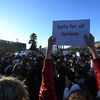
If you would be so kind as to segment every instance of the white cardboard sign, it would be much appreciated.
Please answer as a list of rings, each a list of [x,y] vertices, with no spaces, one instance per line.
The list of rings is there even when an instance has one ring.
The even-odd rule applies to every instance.
[[[82,20],[72,20],[58,21],[53,21],[53,30],[52,34],[55,39],[56,39],[55,44],[56,45],[64,45],[75,46],[79,46],[86,45],[84,37],[85,34],[89,34],[90,32],[90,20],[88,19],[84,20],[86,19]]]

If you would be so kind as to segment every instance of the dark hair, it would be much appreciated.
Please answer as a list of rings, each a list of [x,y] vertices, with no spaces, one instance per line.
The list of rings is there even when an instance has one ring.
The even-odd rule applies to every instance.
[[[24,85],[25,84],[22,84],[19,80],[12,77],[7,77],[4,76],[0,77],[0,100],[23,100],[23,98],[26,100],[30,100],[28,98],[29,96],[27,91]]]

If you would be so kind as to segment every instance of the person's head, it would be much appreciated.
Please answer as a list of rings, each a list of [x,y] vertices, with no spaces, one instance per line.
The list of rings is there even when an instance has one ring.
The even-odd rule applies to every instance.
[[[15,64],[12,70],[13,74],[15,74],[17,77],[17,75],[21,75],[23,72],[23,65],[18,63],[19,64]]]
[[[27,71],[25,71],[25,67],[21,64],[17,63],[19,64],[15,64],[12,70],[12,76],[18,78],[20,80],[24,80],[26,76]]]
[[[71,93],[69,95],[67,99],[68,100],[95,100],[93,96],[88,92],[80,89],[81,90],[74,91]]]
[[[28,92],[25,87],[23,83],[22,83],[18,80],[12,77],[7,77],[4,76],[0,77],[0,100],[29,100],[29,96]]]

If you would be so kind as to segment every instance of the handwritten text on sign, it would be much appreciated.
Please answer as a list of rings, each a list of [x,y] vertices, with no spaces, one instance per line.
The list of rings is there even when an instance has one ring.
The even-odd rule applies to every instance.
[[[67,45],[76,46],[85,45],[84,35],[87,34],[91,33],[90,32],[90,20],[68,20],[66,21],[54,21],[53,24],[53,37],[57,38],[56,39],[56,40],[55,44],[58,45]]]

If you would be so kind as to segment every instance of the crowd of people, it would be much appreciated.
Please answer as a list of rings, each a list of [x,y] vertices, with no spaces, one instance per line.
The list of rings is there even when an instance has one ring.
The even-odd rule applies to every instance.
[[[81,52],[79,58],[76,54],[76,52],[63,55],[63,53],[52,54],[52,48],[53,46],[54,40],[51,36],[48,40],[48,47],[46,55],[42,53],[41,53],[37,55],[36,53],[32,53],[26,56],[24,54],[23,56],[10,54],[2,55],[0,57],[0,100],[99,100],[100,83],[99,79],[100,75],[100,59],[97,52],[93,42],[91,36],[87,36],[85,37],[87,45],[89,49],[88,53],[87,53],[83,51]],[[92,59],[93,67],[91,67],[91,66],[91,61]]]

